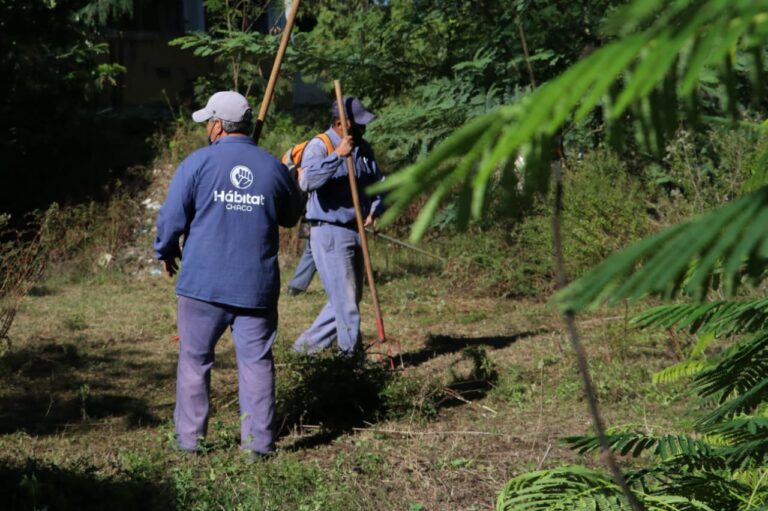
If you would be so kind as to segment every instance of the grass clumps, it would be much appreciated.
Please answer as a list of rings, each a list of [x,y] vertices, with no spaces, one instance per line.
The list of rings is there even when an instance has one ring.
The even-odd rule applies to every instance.
[[[235,462],[228,456],[212,456],[202,462],[173,467],[170,472],[169,485],[174,495],[176,509],[195,510],[200,511],[218,509],[245,510],[256,509],[268,511],[287,510],[317,511],[321,510],[338,511],[350,509],[350,496],[344,489],[338,473],[323,471],[317,464],[299,462],[291,455],[280,455],[268,462],[250,464],[242,460]]]
[[[433,381],[412,372],[391,374],[381,392],[383,408],[385,417],[390,420],[406,420],[410,422],[416,422],[433,419],[437,413],[437,401],[439,386]]]
[[[351,359],[328,355],[313,357],[292,355],[285,369],[279,368],[277,377],[278,419],[283,425],[281,429],[283,433],[304,425],[318,426],[325,433],[339,433],[363,427],[367,424],[383,420],[408,418],[419,422],[434,417],[436,410],[436,390],[434,384],[413,374],[391,371],[381,363],[365,362],[361,356]]]

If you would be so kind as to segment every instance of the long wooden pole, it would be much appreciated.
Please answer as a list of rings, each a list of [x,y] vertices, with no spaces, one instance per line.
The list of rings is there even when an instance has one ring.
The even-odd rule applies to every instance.
[[[358,192],[355,168],[351,153],[346,159],[350,186],[354,206],[358,232],[360,237],[366,274],[371,292],[372,300],[376,316],[376,321],[378,336],[379,348],[386,341],[383,320],[373,273],[370,257],[367,240]],[[334,80],[335,93],[338,106],[339,118],[341,122],[343,137],[348,137],[347,117],[342,94],[341,84],[339,80]],[[394,370],[394,360],[389,351],[389,345],[388,350],[390,364],[390,368]]]
[[[300,0],[293,0],[289,14],[282,35],[280,44],[275,59],[270,76],[261,105],[257,119],[254,125],[253,138],[256,143],[258,143],[277,81],[282,63],[294,24],[295,18],[300,4]]]

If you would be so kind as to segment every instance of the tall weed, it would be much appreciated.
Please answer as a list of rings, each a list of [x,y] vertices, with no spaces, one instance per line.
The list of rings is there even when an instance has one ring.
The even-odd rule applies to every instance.
[[[586,155],[565,177],[564,218],[563,230],[565,258],[569,265],[568,270],[571,276],[577,276],[615,251],[642,237],[649,232],[647,209],[650,192],[641,180],[631,175],[615,153],[604,151],[596,151]]]
[[[62,208],[56,202],[43,212],[38,211],[29,215],[27,225],[23,228],[8,227],[7,217],[3,219],[4,229],[0,227],[0,338],[7,338],[18,308],[35,284],[54,266],[61,268],[67,264],[70,272],[77,275],[89,274],[118,266],[125,261],[121,257],[121,250],[133,240],[140,222],[140,205],[128,195],[115,196],[107,205],[94,202]]]
[[[155,166],[171,165],[175,167],[192,152],[207,145],[206,133],[203,125],[193,122],[190,115],[180,112],[173,123],[166,128],[158,131],[154,138],[155,154]]]

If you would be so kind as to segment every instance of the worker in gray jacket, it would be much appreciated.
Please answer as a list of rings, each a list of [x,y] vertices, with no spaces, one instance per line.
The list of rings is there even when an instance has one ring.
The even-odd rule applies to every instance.
[[[360,208],[367,227],[383,212],[381,196],[367,196],[364,192],[365,188],[384,179],[375,159],[371,147],[363,137],[366,126],[376,117],[356,98],[346,96],[343,100],[347,117],[349,137],[344,138],[337,102],[332,107],[332,126],[326,131],[335,149],[330,154],[324,143],[316,137],[309,143],[302,158],[302,172],[298,183],[302,190],[310,193],[305,217],[311,225],[310,244],[315,263],[329,301],[312,324],[293,345],[297,352],[314,353],[330,347],[336,340],[341,354],[350,356],[360,344],[360,320],[359,303],[361,296],[363,265],[361,243],[356,226],[356,218],[345,160],[348,155],[352,156],[360,194]]]

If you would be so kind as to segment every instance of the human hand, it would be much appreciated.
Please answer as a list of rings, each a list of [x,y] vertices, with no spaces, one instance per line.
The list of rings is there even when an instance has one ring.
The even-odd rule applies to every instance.
[[[364,225],[364,227],[371,227],[375,232],[377,225],[378,219],[374,218],[372,214],[369,214],[365,220]]]
[[[175,259],[163,260],[165,272],[168,277],[171,278],[178,272],[178,264]]]
[[[344,158],[350,155],[354,146],[354,142],[353,137],[348,135],[348,136],[342,138],[341,141],[334,151],[338,156]]]

